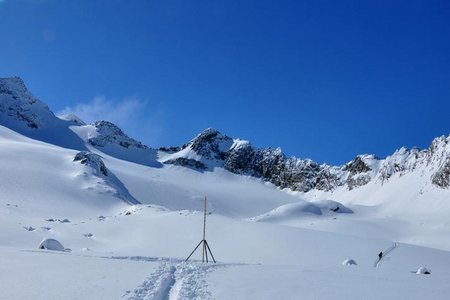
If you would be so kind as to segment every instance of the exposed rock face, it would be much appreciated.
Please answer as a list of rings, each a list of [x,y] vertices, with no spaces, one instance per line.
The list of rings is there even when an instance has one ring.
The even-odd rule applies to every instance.
[[[347,185],[349,190],[365,185],[370,182],[371,178],[369,175],[363,175],[355,177],[350,177],[346,182]]]
[[[168,153],[174,153],[179,151],[183,148],[177,146],[173,146],[171,147],[161,147],[157,150],[162,151]]]
[[[207,168],[204,164],[196,160],[192,159],[185,158],[183,157],[179,157],[179,158],[168,160],[163,163],[168,164],[169,164],[182,166],[200,170],[206,170]]]
[[[74,158],[73,161],[78,161],[82,164],[86,165],[90,167],[94,170],[94,174],[98,176],[101,174],[104,176],[108,176],[108,170],[104,163],[99,155],[87,151],[84,151],[77,153]]]
[[[94,146],[103,147],[109,144],[116,144],[122,146],[120,147],[128,148],[132,147],[141,149],[148,148],[140,142],[133,139],[129,137],[118,127],[114,124],[110,122],[106,121],[98,121],[93,124],[97,132],[97,136],[89,139],[89,143]]]
[[[253,168],[255,157],[256,155],[255,150],[250,143],[245,142],[235,146],[230,152],[226,161],[225,162],[224,166],[226,169],[239,174],[247,174],[255,176],[260,176],[263,174],[253,174],[254,171]]]
[[[360,156],[357,156],[354,160],[346,165],[345,166],[342,170],[347,171],[351,174],[349,175],[353,175],[370,171],[371,169],[362,159]]]
[[[448,188],[450,185],[450,136],[447,137],[443,136],[435,139],[432,143],[427,154],[427,163],[434,168],[435,171],[431,178],[432,183],[437,186],[441,188]]]
[[[199,155],[206,159],[214,160],[215,159],[220,160],[224,160],[228,156],[227,152],[233,143],[233,139],[227,136],[223,135],[215,129],[209,128],[201,133],[187,144],[182,146],[183,149],[189,147]]]
[[[450,185],[450,158],[447,158],[446,161],[439,169],[436,173],[432,175],[432,183],[442,188],[448,188]]]
[[[8,78],[0,78],[0,119],[2,115],[12,121],[17,121],[25,123],[27,127],[35,129],[42,127],[43,124],[48,122],[55,118],[56,118],[46,105],[34,97],[28,90],[20,77],[12,77]]]

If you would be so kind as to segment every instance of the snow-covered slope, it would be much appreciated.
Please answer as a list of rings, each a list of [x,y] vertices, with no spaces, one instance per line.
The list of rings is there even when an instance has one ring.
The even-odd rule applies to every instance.
[[[108,183],[110,177],[99,173],[90,165],[81,163],[76,157],[78,152],[74,150],[66,149],[30,139],[16,133],[0,125],[0,167],[1,171],[0,182],[0,190],[3,205],[17,205],[19,210],[25,214],[47,217],[88,216],[96,215],[101,212],[106,212],[117,206],[124,210],[127,205],[115,195],[123,193],[116,185]]]
[[[250,142],[231,138],[209,128],[181,147],[153,149],[128,136],[111,122],[100,121],[87,125],[76,116],[55,117],[47,106],[32,96],[19,78],[0,79],[0,268],[0,299],[284,299],[421,299],[428,297],[447,299],[449,294],[450,266],[450,223],[449,160],[450,154],[449,137],[436,138],[427,150],[402,148],[384,160],[371,155],[361,155],[343,166],[320,165],[311,160],[285,156],[280,149],[256,149]],[[201,256],[198,251],[190,262],[183,261],[202,238],[203,200],[206,195],[209,203],[206,237],[218,264],[204,264],[198,261]],[[61,243],[60,251],[38,249],[43,239],[55,239]],[[341,264],[352,259],[357,265]],[[415,273],[426,268],[431,274]],[[377,258],[380,250],[384,253],[381,260]]]

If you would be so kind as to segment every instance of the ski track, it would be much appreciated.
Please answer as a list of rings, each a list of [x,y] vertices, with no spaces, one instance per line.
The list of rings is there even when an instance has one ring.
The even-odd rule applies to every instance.
[[[131,300],[169,300],[192,299],[213,299],[207,288],[206,274],[224,265],[210,264],[206,264],[194,262],[178,262],[162,261],[157,270],[153,273],[138,287],[132,291],[124,295],[123,298]]]
[[[378,268],[381,263],[386,257],[388,254],[395,250],[398,246],[398,245],[395,241],[390,247],[383,251],[383,256],[379,260],[378,257],[374,263],[374,267]]]

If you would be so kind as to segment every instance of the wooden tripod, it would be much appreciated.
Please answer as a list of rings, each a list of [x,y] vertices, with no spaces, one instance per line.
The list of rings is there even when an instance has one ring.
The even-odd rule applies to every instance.
[[[186,259],[185,261],[186,263],[189,259],[194,253],[198,248],[201,244],[202,246],[202,264],[206,259],[206,263],[208,263],[208,251],[214,263],[216,263],[216,261],[212,253],[208,243],[206,240],[206,225],[207,205],[207,197],[205,197],[204,202],[204,213],[203,234],[203,238],[194,249]]]

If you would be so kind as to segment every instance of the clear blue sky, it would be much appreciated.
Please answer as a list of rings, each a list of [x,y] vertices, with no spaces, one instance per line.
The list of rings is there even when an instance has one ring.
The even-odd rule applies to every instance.
[[[213,127],[231,136],[250,140],[257,147],[280,147],[288,154],[336,164],[344,163],[360,153],[372,153],[384,157],[403,145],[427,147],[435,136],[450,134],[450,4],[449,0],[423,1],[319,1],[240,1],[103,0],[2,0],[0,4],[0,77],[19,75],[25,80],[31,91],[55,112],[74,111],[89,121],[99,118],[115,121],[130,135],[154,147],[182,144],[207,127]]]

